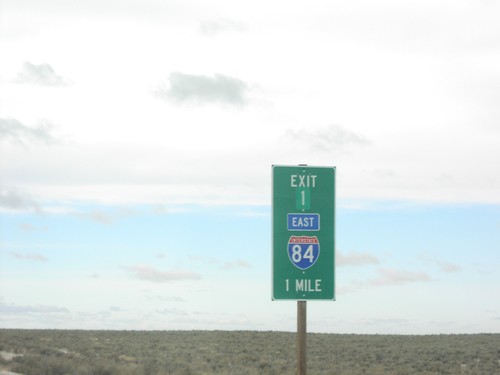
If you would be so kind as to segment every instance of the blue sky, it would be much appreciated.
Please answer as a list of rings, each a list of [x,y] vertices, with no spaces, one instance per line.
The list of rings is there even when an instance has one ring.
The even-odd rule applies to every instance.
[[[236,329],[295,330],[294,302],[271,302],[271,214],[269,206],[248,206],[214,207],[192,206],[170,212],[151,206],[138,206],[125,208],[81,206],[79,214],[7,213],[2,215],[2,312],[5,327],[99,328],[104,329]],[[500,230],[499,207],[486,205],[410,205],[399,202],[365,202],[365,208],[344,208],[341,200],[337,215],[337,302],[308,302],[310,330],[324,332],[417,333],[497,332],[500,319],[497,298]]]
[[[304,164],[337,167],[336,256],[336,302],[308,302],[309,331],[321,332],[368,333],[464,333],[500,331],[499,275],[500,253],[500,150],[500,25],[500,5],[493,1],[422,1],[418,2],[320,1],[310,8],[296,1],[241,4],[225,1],[189,1],[131,0],[118,5],[112,0],[69,2],[61,0],[1,0],[0,13],[0,326],[7,328],[156,329],[218,329],[295,330],[295,303],[271,301],[271,166]]]

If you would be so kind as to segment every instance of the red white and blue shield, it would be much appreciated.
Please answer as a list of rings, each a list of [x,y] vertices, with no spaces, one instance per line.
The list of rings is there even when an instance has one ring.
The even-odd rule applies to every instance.
[[[316,236],[291,236],[288,242],[288,255],[291,262],[298,268],[302,270],[305,270],[313,266],[319,258],[320,250],[319,242]]]

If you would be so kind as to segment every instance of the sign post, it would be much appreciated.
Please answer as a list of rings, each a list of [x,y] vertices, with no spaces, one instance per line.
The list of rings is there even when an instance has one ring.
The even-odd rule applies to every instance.
[[[335,252],[335,167],[311,167],[304,165],[297,166],[273,166],[273,213],[272,217],[273,233],[273,277],[272,296],[273,300],[297,300],[297,363],[299,375],[306,375],[306,300],[335,300],[335,279],[334,274]]]
[[[307,375],[307,339],[307,301],[298,301],[297,304],[297,368],[298,370],[297,375]]]

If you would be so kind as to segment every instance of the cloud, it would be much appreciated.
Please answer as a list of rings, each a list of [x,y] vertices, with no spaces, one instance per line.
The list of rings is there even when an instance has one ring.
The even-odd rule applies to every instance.
[[[92,209],[87,211],[75,210],[69,209],[63,213],[76,218],[84,220],[89,220],[100,224],[104,224],[109,225],[114,223],[118,220],[138,214],[134,210],[127,208],[123,207],[118,209],[113,210],[97,209]]]
[[[198,30],[201,35],[206,36],[213,37],[221,33],[232,32],[241,32],[245,30],[245,27],[240,23],[229,19],[221,18],[216,18],[218,19],[202,20],[199,23],[199,28]]]
[[[176,303],[178,302],[181,303],[186,301],[181,297],[175,296],[165,296],[161,295],[163,296],[153,296],[148,298],[151,300],[161,301],[163,302]]]
[[[459,266],[450,262],[437,259],[432,255],[431,255],[424,253],[419,256],[420,259],[429,264],[435,266],[439,267],[440,271],[446,273],[460,272],[463,269]]]
[[[21,223],[20,225],[19,223],[19,228],[23,231],[28,232],[32,232],[36,230],[36,228],[32,225],[28,223]]]
[[[170,315],[185,316],[189,315],[188,313],[182,310],[180,310],[176,308],[168,309],[167,308],[160,310],[156,310],[156,313],[164,315]]]
[[[35,253],[25,254],[20,253],[16,252],[10,252],[10,255],[18,259],[23,259],[37,261],[42,262],[46,262],[48,259],[44,256],[40,254]]]
[[[321,151],[342,150],[352,146],[367,146],[370,142],[365,137],[354,132],[348,130],[339,125],[332,124],[324,128],[313,131],[307,129],[291,130],[287,130],[286,137],[296,142],[300,142],[302,144],[308,144],[310,148]]]
[[[113,223],[113,219],[110,215],[105,212],[98,210],[93,210],[93,211],[82,213],[84,212],[70,212],[69,214],[74,217],[81,219],[86,219],[102,224],[111,224]]]
[[[395,285],[400,285],[409,283],[425,281],[426,282],[432,279],[424,272],[416,272],[403,270],[391,269],[378,269],[379,276],[375,278],[367,283],[374,286]]]
[[[462,270],[463,269],[459,266],[451,263],[450,262],[438,261],[437,263],[440,268],[442,272],[449,273],[457,272]]]
[[[34,306],[22,306],[4,303],[5,302],[0,301],[0,314],[4,315],[8,315],[13,314],[11,315],[28,314],[41,314],[64,313],[70,312],[65,308],[53,306],[38,305]]]
[[[124,309],[124,308],[117,306],[113,305],[109,307],[109,311],[114,312],[123,312],[128,311],[128,309]]]
[[[234,261],[225,263],[222,267],[225,270],[232,270],[244,268],[252,268],[250,264],[246,261],[242,260],[236,260]]]
[[[24,62],[22,70],[19,72],[15,81],[18,83],[28,84],[32,84],[44,86],[58,87],[68,85],[67,81],[62,77],[55,73],[54,69],[50,65],[46,63],[38,64],[33,64],[29,62]]]
[[[378,327],[381,325],[393,325],[398,326],[407,325],[411,324],[411,321],[407,319],[389,318],[374,318],[370,319],[362,319],[360,320],[361,324],[365,325]]]
[[[126,271],[127,270],[136,278],[141,280],[154,282],[158,283],[175,281],[188,280],[197,280],[202,279],[200,275],[191,271],[183,270],[179,270],[161,271],[150,266],[146,265],[135,265],[137,266],[125,267]]]
[[[3,208],[11,210],[23,210],[28,209],[40,213],[42,212],[42,210],[38,203],[32,199],[26,194],[22,193],[15,189],[10,189],[4,188],[0,186],[0,208]]]
[[[402,285],[419,282],[427,282],[432,280],[425,272],[418,272],[394,269],[377,269],[378,274],[379,275],[370,279],[361,281],[359,280],[352,281],[350,284],[344,285],[338,288],[338,294],[346,294],[358,291],[367,287],[374,287],[387,286]]]
[[[89,213],[88,216],[90,220],[95,221],[99,223],[105,224],[109,224],[112,223],[112,218],[107,214],[98,210],[94,210]]]
[[[175,72],[169,75],[169,88],[160,87],[156,93],[160,98],[171,99],[180,102],[211,103],[219,103],[233,105],[243,105],[246,101],[245,96],[248,86],[245,82],[239,79],[219,74],[213,76],[197,75],[192,75],[179,72]]]
[[[337,252],[336,257],[336,264],[339,266],[354,266],[375,265],[380,263],[378,258],[370,254],[366,253],[358,253],[354,252],[347,254],[341,252]]]
[[[189,262],[195,262],[203,264],[215,264],[219,263],[219,259],[218,261],[216,258],[208,256],[188,255],[188,257],[187,257]]]
[[[47,122],[41,122],[33,127],[28,126],[13,118],[0,118],[0,140],[10,140],[16,143],[24,145],[32,143],[51,145],[59,142],[53,133],[54,126]]]

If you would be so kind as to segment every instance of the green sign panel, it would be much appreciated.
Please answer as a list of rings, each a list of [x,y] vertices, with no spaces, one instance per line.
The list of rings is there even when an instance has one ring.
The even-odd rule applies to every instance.
[[[335,300],[335,291],[334,265],[335,259],[335,167],[283,166],[273,166],[272,172],[273,178],[273,300]]]

